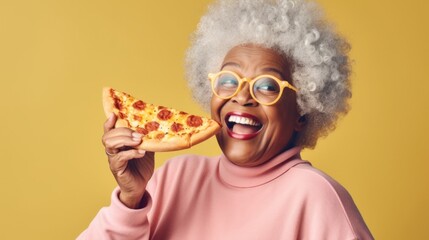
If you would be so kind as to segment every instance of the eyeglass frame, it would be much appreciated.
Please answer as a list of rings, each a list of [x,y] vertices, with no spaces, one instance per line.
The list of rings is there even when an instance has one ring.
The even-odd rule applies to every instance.
[[[284,88],[288,88],[298,93],[298,89],[296,88],[287,81],[286,80],[282,80],[274,76],[267,74],[260,75],[253,78],[241,77],[236,73],[232,71],[227,70],[223,70],[217,73],[209,73],[208,75],[208,79],[211,83],[211,87],[213,94],[222,99],[230,99],[237,95],[240,90],[242,89],[243,83],[243,82],[247,82],[249,85],[249,91],[253,99],[259,103],[263,105],[269,106],[274,104],[278,102],[278,101],[281,97],[283,93]],[[280,87],[280,91],[277,98],[276,99],[269,103],[264,103],[257,99],[253,91],[253,86],[256,81],[264,77],[268,77],[273,79],[277,82]],[[228,73],[234,75],[232,76],[236,77],[239,83],[238,87],[232,95],[228,97],[224,97],[217,94],[215,90],[214,83],[215,79],[220,75],[226,73]]]

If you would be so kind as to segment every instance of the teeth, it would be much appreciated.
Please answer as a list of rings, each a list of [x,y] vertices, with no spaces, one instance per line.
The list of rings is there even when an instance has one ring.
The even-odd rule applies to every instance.
[[[232,122],[240,124],[244,124],[254,126],[260,126],[261,124],[252,119],[244,117],[231,115],[228,120],[230,122]]]

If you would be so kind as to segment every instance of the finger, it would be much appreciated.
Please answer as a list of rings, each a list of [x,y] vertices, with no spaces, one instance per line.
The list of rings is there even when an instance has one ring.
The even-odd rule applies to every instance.
[[[138,139],[134,140],[128,137],[117,137],[113,138],[110,138],[105,141],[105,149],[111,153],[117,152],[121,149],[128,147],[135,147],[141,144],[141,139]]]
[[[111,141],[112,138],[119,137],[123,137],[130,138],[137,142],[140,142],[141,138],[142,140],[143,135],[128,128],[122,127],[118,128],[115,128],[103,134],[102,138],[101,140],[103,145],[106,147],[107,144],[106,143],[110,141]]]
[[[117,118],[115,114],[112,112],[108,119],[105,121],[104,126],[104,131],[105,133],[114,128]]]
[[[143,135],[135,132],[134,132],[129,136],[120,136],[105,138],[103,142],[104,145],[106,149],[109,153],[114,153],[118,152],[121,148],[128,147],[135,147],[141,144]]]
[[[128,128],[122,127],[118,127],[120,128],[114,128],[109,130],[103,134],[102,139],[103,145],[107,139],[115,137],[130,137],[131,139],[133,132],[134,131]]]
[[[144,157],[146,152],[144,150],[138,149],[140,150],[134,149],[129,150],[120,152],[110,159],[110,167],[112,172],[119,176],[123,174],[127,166],[129,160],[140,158]]]

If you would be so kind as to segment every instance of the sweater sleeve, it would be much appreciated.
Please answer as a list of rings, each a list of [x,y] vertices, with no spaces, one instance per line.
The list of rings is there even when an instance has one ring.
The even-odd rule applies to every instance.
[[[80,234],[77,239],[80,240],[106,239],[125,240],[148,240],[150,236],[150,228],[148,218],[148,213],[152,206],[152,202],[150,194],[146,192],[144,197],[147,197],[147,206],[141,209],[131,209],[122,204],[118,198],[119,188],[116,188],[112,193],[110,206],[101,209],[85,231]]]

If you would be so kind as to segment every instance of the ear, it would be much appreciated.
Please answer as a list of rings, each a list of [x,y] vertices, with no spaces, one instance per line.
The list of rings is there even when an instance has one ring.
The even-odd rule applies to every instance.
[[[301,116],[296,120],[294,130],[298,132],[302,130],[305,126],[307,122],[306,115],[303,115]]]

